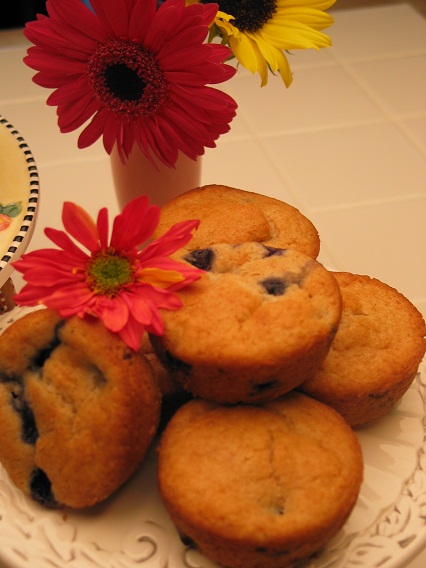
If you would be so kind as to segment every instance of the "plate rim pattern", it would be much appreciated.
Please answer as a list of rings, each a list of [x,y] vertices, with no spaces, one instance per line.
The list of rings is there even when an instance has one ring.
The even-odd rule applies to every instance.
[[[37,217],[39,199],[40,185],[38,169],[32,152],[24,138],[20,133],[4,116],[0,114],[0,125],[6,127],[11,135],[18,141],[20,150],[23,152],[27,165],[27,169],[30,179],[30,188],[26,211],[20,228],[13,238],[9,247],[0,260],[0,273],[6,268],[10,266],[10,262],[21,245],[28,233],[32,224]]]

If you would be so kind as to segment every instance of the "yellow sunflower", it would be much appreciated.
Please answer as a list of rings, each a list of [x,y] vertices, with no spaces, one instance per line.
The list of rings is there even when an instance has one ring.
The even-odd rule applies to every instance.
[[[331,40],[322,30],[330,26],[334,21],[332,17],[324,11],[334,4],[336,0],[215,0],[187,0],[187,4],[200,2],[204,4],[213,2],[219,4],[219,8],[210,37],[220,36],[223,43],[228,44],[239,63],[253,73],[259,72],[262,87],[268,83],[268,69],[273,73],[279,72],[286,86],[292,83],[292,73],[284,52],[299,49],[318,49],[332,45]]]

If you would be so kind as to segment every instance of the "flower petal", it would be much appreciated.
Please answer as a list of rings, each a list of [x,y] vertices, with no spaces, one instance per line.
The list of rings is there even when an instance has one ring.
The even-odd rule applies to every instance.
[[[162,256],[168,256],[186,245],[192,238],[192,231],[198,227],[200,222],[199,220],[188,220],[179,222],[173,225],[167,232],[152,243],[148,245],[140,255],[141,262],[145,262],[150,258]]]
[[[174,283],[170,279],[167,288],[168,291],[175,291],[180,289],[197,280],[203,276],[205,272],[192,266],[192,265],[172,259],[164,257],[160,257],[149,260],[149,268],[180,274],[181,278],[180,279],[176,278]],[[141,268],[141,272],[144,282],[151,282],[145,278],[148,267],[142,264]],[[161,288],[165,286],[158,285]]]
[[[86,253],[80,249],[76,245],[65,232],[51,228],[46,227],[44,232],[49,239],[55,244],[72,255],[81,260],[87,259]]]
[[[158,223],[160,214],[160,208],[156,205],[149,205],[149,199],[145,196],[141,196],[136,198],[126,205],[121,214],[116,217],[114,221],[111,242],[111,246],[119,250],[125,248],[128,250],[136,247],[142,244],[150,238]]]
[[[90,215],[81,207],[71,202],[65,202],[63,206],[62,220],[65,228],[68,232],[73,237],[90,251],[93,252],[99,249],[100,245],[96,224]]]
[[[127,32],[129,24],[129,20],[128,7],[125,2],[119,2],[116,0],[91,0],[91,6],[108,34],[114,35],[119,37],[121,36],[125,36]]]
[[[120,330],[119,335],[123,342],[127,344],[130,348],[137,352],[140,349],[142,337],[145,331],[145,327],[143,326],[134,319],[130,319],[124,327]]]
[[[97,310],[100,318],[108,329],[113,332],[118,332],[126,325],[129,318],[129,310],[127,305],[119,295],[113,299],[101,298],[97,304]]]
[[[99,212],[97,220],[97,230],[98,232],[100,245],[103,250],[108,247],[109,226],[108,211],[106,208],[102,208]]]

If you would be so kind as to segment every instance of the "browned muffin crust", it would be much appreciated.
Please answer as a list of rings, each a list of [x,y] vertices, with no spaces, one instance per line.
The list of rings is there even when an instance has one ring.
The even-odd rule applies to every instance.
[[[176,311],[164,312],[164,336],[151,338],[154,349],[165,367],[192,395],[221,403],[256,402],[271,400],[296,387],[312,375],[326,356],[340,318],[341,304],[340,292],[334,277],[318,262],[298,251],[275,249],[256,243],[245,243],[237,246],[217,245],[211,248],[216,258],[211,271],[192,285],[179,292],[184,307]]]
[[[64,321],[55,313],[49,310],[40,310],[28,314],[11,325],[0,338],[0,460],[14,483],[25,493],[43,504],[78,508],[90,506],[106,498],[131,476],[142,460],[157,430],[159,418],[161,396],[148,364],[142,356],[132,351],[115,335],[106,330],[99,320],[72,318]]]
[[[222,185],[208,185],[188,191],[162,206],[160,221],[154,236],[160,236],[175,223],[189,219],[199,219],[201,223],[189,244],[182,251],[189,252],[194,249],[204,248],[213,244],[224,243],[239,244],[250,241],[259,242],[269,246],[298,249],[314,259],[319,255],[320,241],[316,228],[298,209],[286,203],[264,195]]]
[[[390,411],[411,385],[425,352],[425,323],[420,313],[412,303],[395,289],[374,278],[345,272],[333,273],[339,285],[343,300],[343,308],[341,322],[327,357],[315,376],[301,386],[302,391],[333,407],[353,426],[359,426],[384,415]]]
[[[337,413],[327,406],[293,391],[282,398],[262,406],[245,405],[226,407],[200,400],[191,401],[176,412],[162,436],[159,448],[158,476],[160,493],[171,517],[181,535],[192,541],[201,552],[221,565],[233,568],[283,568],[318,551],[338,532],[354,507],[363,477],[363,461],[360,447],[354,432]]]

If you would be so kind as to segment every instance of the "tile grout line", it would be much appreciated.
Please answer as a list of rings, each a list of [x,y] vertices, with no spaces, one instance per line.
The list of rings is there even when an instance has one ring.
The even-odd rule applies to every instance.
[[[385,203],[397,202],[401,202],[423,198],[424,194],[418,194],[406,195],[402,197],[392,197],[383,199],[370,200],[367,202],[361,201],[353,202],[348,204],[323,207],[312,207],[302,198],[297,190],[297,185],[287,170],[283,173],[282,169],[276,166],[274,158],[270,156],[268,150],[264,144],[265,140],[281,139],[285,137],[291,138],[292,135],[305,134],[311,132],[323,132],[341,130],[350,127],[366,126],[374,124],[389,124],[389,122],[395,122],[385,115],[381,118],[373,120],[370,119],[348,123],[344,123],[330,127],[323,126],[311,128],[297,129],[283,133],[263,134],[259,133],[251,127],[249,122],[241,115],[242,120],[249,133],[248,137],[241,136],[240,139],[250,139],[256,143],[260,148],[265,159],[280,180],[281,179],[297,207],[307,212],[311,211],[316,212],[335,210],[346,210],[372,204],[377,205]],[[227,141],[223,143],[231,143],[231,140]]]
[[[426,46],[422,48],[408,50],[404,52],[395,52],[383,53],[379,55],[359,56],[346,56],[340,53],[339,52],[338,48],[333,49],[333,45],[331,48],[333,51],[331,55],[338,63],[344,61],[350,64],[367,63],[371,63],[383,61],[391,61],[397,59],[403,59],[416,57],[426,55]]]
[[[271,169],[283,183],[291,196],[292,196],[293,204],[295,206],[303,212],[308,210],[308,205],[303,198],[300,197],[300,194],[297,190],[297,185],[292,178],[287,169],[283,172],[282,169],[277,166],[275,160],[269,153],[264,144],[264,140],[266,137],[262,138],[253,133],[254,140],[259,146],[267,163],[270,165]]]
[[[377,199],[370,199],[367,201],[361,201],[344,204],[331,205],[323,207],[319,206],[312,207],[309,209],[313,212],[320,212],[333,211],[353,209],[362,208],[368,206],[372,206],[395,203],[400,203],[410,201],[415,201],[421,199],[426,199],[426,193],[420,193],[418,194],[412,194],[396,197],[397,196],[392,197]]]
[[[407,114],[402,116],[395,114],[392,110],[386,103],[386,101],[371,88],[366,81],[355,72],[348,64],[348,60],[338,54],[334,53],[334,57],[343,71],[364,93],[370,100],[382,113],[385,119],[385,122],[393,124],[416,149],[424,158],[426,155],[426,151],[416,138],[403,123],[404,120],[422,117],[422,114],[417,112],[412,115]],[[398,57],[398,59],[402,59],[406,57]]]

